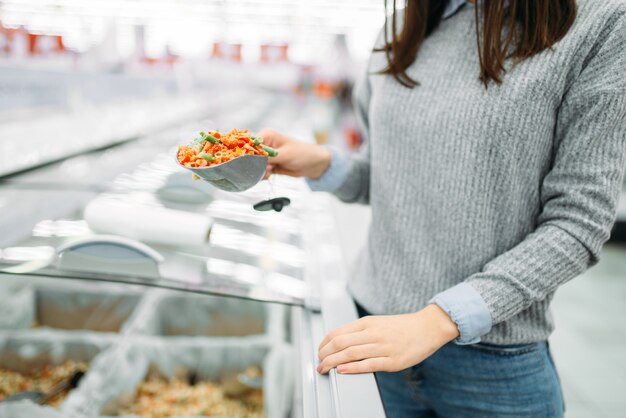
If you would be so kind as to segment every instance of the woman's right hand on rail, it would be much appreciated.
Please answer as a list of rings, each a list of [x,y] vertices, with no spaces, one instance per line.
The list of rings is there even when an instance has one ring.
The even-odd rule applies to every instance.
[[[263,138],[263,144],[275,148],[278,152],[278,157],[270,157],[265,177],[266,179],[272,174],[282,174],[297,177],[308,177],[312,179],[319,179],[330,165],[331,155],[327,149],[318,145],[307,143],[290,138],[270,129],[264,129],[256,134]]]

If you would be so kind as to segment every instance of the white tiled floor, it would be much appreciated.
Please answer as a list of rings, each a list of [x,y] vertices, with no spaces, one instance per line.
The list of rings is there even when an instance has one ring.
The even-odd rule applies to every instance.
[[[553,355],[561,377],[566,404],[566,418],[626,418],[626,247],[607,245],[603,251],[603,256],[599,264],[583,275],[562,286],[557,293],[552,306],[556,324],[556,330],[550,340]],[[346,205],[336,202],[334,209],[338,222],[338,231],[347,264],[352,261],[365,241],[367,233],[366,229],[370,216],[368,208],[360,205]]]

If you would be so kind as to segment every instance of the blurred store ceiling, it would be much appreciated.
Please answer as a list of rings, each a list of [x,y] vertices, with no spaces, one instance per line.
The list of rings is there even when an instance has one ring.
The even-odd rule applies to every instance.
[[[133,49],[129,43],[137,26],[145,27],[146,43],[149,51],[160,51],[166,46],[175,52],[185,55],[202,55],[213,41],[253,44],[289,42],[295,46],[296,57],[298,46],[309,52],[302,54],[306,61],[315,58],[306,56],[314,53],[317,47],[321,54],[336,34],[344,34],[351,50],[358,56],[364,56],[370,49],[375,35],[383,21],[383,0],[0,0],[0,19],[4,25],[11,27],[25,25],[29,30],[63,35],[69,47],[82,51],[101,41],[114,26],[121,50]]]

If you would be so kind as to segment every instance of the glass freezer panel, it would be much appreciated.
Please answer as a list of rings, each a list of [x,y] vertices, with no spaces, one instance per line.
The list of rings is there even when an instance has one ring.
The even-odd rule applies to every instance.
[[[0,328],[0,401],[26,390],[50,391],[52,387],[81,373],[78,384],[45,401],[44,405],[59,409],[64,414],[76,413],[86,417],[99,417],[125,415],[152,416],[288,417],[293,407],[295,358],[289,335],[289,310],[286,306],[232,298],[203,296],[168,290],[73,279],[11,276],[0,281],[0,296],[5,300],[19,301],[22,315],[22,325]],[[110,295],[128,296],[134,302],[114,333],[98,329],[78,328],[72,324],[84,319],[85,305],[95,310],[102,309],[102,319],[119,317],[103,313],[111,311]],[[37,291],[56,299],[75,294],[78,301],[85,294],[85,304],[74,303],[70,298],[50,309],[46,320],[55,321],[54,326],[32,322],[32,313],[39,310]],[[56,416],[54,411],[29,403],[0,403],[0,415],[9,411],[36,416]],[[62,315],[53,312],[62,306]]]

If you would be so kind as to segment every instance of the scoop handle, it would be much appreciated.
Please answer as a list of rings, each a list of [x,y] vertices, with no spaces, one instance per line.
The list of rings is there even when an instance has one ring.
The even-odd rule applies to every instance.
[[[84,372],[78,371],[72,375],[70,379],[63,380],[53,387],[38,400],[38,404],[42,405],[62,392],[67,389],[72,389],[76,387],[84,375]]]

